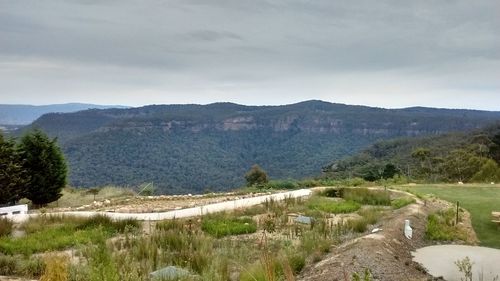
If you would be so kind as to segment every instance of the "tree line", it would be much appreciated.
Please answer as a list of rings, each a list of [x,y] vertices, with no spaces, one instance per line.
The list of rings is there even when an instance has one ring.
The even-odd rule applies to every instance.
[[[16,139],[4,137],[0,132],[0,206],[6,206],[14,204],[23,198],[28,198],[34,205],[41,206],[57,200],[62,196],[61,191],[66,184],[67,180],[67,167],[63,154],[60,149],[55,138],[51,139],[44,133],[39,130],[34,130],[24,135],[18,142]]]

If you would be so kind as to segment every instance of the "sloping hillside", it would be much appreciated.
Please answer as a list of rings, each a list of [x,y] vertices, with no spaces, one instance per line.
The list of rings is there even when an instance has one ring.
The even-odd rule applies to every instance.
[[[335,178],[359,177],[369,180],[375,180],[385,177],[384,173],[388,168],[393,171],[387,176],[392,176],[393,173],[399,173],[413,180],[419,180],[435,182],[442,181],[458,182],[456,181],[495,182],[500,180],[500,138],[500,122],[478,130],[412,138],[406,137],[390,140],[379,141],[351,156],[333,162],[325,167],[324,171],[327,176]]]
[[[207,105],[156,105],[127,109],[90,110],[67,114],[46,114],[32,124],[59,138],[69,162],[71,184],[78,186],[91,186],[108,184],[131,185],[152,182],[164,192],[197,192],[207,188],[219,190],[231,188],[243,184],[243,174],[254,163],[261,165],[272,178],[299,178],[317,175],[323,167],[332,161],[353,153],[377,140],[405,136],[437,135],[445,132],[475,129],[500,118],[500,113],[475,111],[416,108],[393,110],[328,103],[319,101],[310,101],[284,106],[245,106],[227,103],[219,103]]]

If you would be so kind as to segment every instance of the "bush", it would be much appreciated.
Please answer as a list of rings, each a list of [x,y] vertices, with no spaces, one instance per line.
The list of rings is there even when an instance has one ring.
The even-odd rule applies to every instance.
[[[299,187],[298,183],[294,181],[282,180],[272,180],[274,181],[270,181],[263,186],[264,188],[271,189],[284,190],[295,189],[299,188]]]
[[[288,256],[288,262],[294,274],[296,274],[300,273],[305,266],[306,262],[305,256],[300,254],[295,254]]]
[[[376,224],[382,215],[382,209],[378,208],[368,208],[359,211],[358,214],[363,217],[363,219],[368,223],[366,224],[372,225]]]
[[[2,255],[0,253],[0,275],[5,275],[7,276],[16,275],[18,271],[17,266],[17,260],[15,257]]]
[[[380,190],[372,190],[365,188],[347,188],[342,191],[342,195],[344,199],[357,202],[361,204],[372,205],[387,205],[385,206],[391,205],[390,195],[389,192]]]
[[[325,212],[337,214],[342,213],[351,213],[357,211],[362,207],[359,203],[351,201],[337,201],[325,198],[318,197],[310,200],[309,203],[308,208],[314,210],[319,210]]]
[[[425,234],[427,239],[431,240],[440,241],[453,241],[457,240],[466,241],[467,239],[467,235],[465,231],[461,228],[454,224],[455,218],[455,213],[454,209],[449,209],[445,211],[439,211],[433,214],[429,214]]]
[[[410,204],[412,204],[416,202],[416,201],[414,198],[410,197],[404,197],[396,199],[391,202],[391,207],[392,205],[393,209],[399,209]]]
[[[203,219],[202,226],[202,230],[218,238],[231,235],[247,234],[256,232],[257,226],[255,222],[250,218],[238,218],[216,217],[208,217]]]
[[[123,233],[127,227],[131,228],[135,228],[135,229],[140,227],[140,223],[135,219],[113,220],[109,217],[104,215],[97,215],[84,220],[78,225],[76,229],[78,230],[82,230],[95,229],[101,227],[110,232],[114,232]]]
[[[298,182],[297,184],[299,188],[307,188],[321,186],[325,186],[321,181],[313,180],[314,179],[310,179],[308,180],[303,180]]]
[[[159,222],[156,225],[156,229],[161,230],[167,231],[170,230],[180,231],[183,230],[183,226],[184,224],[178,220],[174,219],[172,220],[167,220]]]
[[[30,257],[29,259],[25,260],[20,263],[20,267],[18,275],[21,275],[32,279],[40,277],[43,273],[45,269],[45,263],[38,257]]]
[[[357,178],[346,179],[342,181],[342,185],[350,187],[356,187],[361,186],[367,183],[363,178],[355,177]]]
[[[352,219],[347,221],[347,228],[355,232],[362,233],[366,231],[369,223],[368,224],[368,219],[364,218],[360,218],[358,219]]]
[[[11,234],[13,227],[13,222],[6,218],[0,218],[0,237],[7,236],[8,236]]]
[[[343,188],[327,188],[320,192],[320,195],[326,197],[337,198],[341,198],[343,194]]]

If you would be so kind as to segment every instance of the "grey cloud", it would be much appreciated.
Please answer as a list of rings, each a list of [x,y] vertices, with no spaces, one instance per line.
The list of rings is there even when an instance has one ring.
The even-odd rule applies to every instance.
[[[191,39],[193,39],[201,41],[215,41],[227,39],[236,40],[243,40],[243,38],[235,33],[223,31],[203,30],[198,30],[190,32],[185,36]]]
[[[326,92],[337,93],[341,90],[355,93],[370,91],[383,92],[385,85],[397,77],[400,94],[414,92],[415,85],[421,84],[423,90],[437,92],[459,91],[463,94],[499,90],[500,86],[491,73],[499,73],[500,47],[500,17],[496,14],[500,7],[498,0],[403,1],[387,0],[374,1],[322,0],[315,1],[301,0],[109,0],[105,1],[87,0],[38,0],[0,1],[0,73],[9,73],[0,78],[0,95],[14,95],[21,84],[23,93],[45,91],[53,95],[68,96],[70,92],[91,94],[112,91],[124,93],[145,90],[161,93],[177,93],[192,102],[209,100],[199,92],[207,91],[215,101],[214,92],[225,98],[234,94],[233,101],[248,101],[249,90],[257,101],[269,98],[269,92],[287,93],[299,99],[315,98],[315,94],[327,96]],[[40,61],[62,67],[40,72]],[[173,94],[165,98],[164,103],[175,99]],[[347,84],[338,77],[350,77]],[[340,95],[332,94],[331,101]],[[69,68],[75,71],[66,71],[60,68]],[[88,89],[83,85],[92,84]]]

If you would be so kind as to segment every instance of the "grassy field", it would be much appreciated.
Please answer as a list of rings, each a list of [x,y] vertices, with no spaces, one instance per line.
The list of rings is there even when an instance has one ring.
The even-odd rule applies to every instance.
[[[432,194],[439,198],[452,202],[459,201],[461,206],[469,211],[472,216],[472,224],[480,241],[482,246],[500,248],[500,228],[491,222],[491,211],[500,211],[500,186],[496,185],[487,185],[469,184],[467,185],[424,185],[409,187],[410,190],[420,195]],[[407,187],[402,188],[406,189]]]

